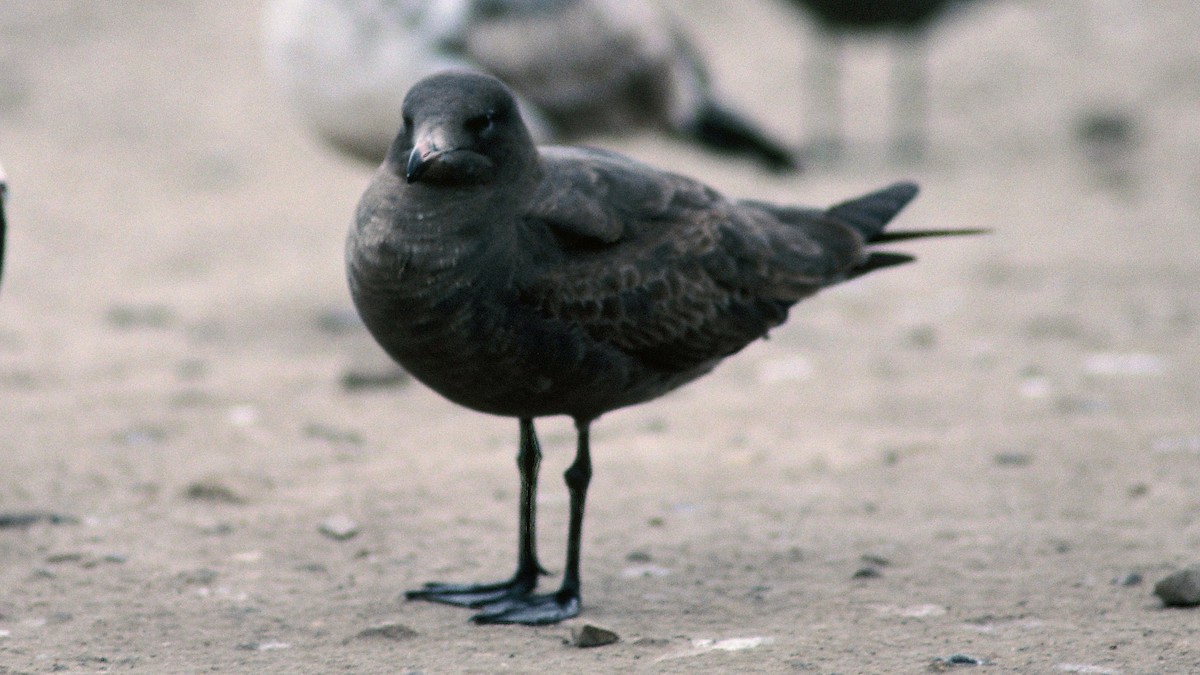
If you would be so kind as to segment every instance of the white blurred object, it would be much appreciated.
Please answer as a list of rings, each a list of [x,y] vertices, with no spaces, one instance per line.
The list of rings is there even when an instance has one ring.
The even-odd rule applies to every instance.
[[[270,69],[295,107],[320,136],[344,152],[373,163],[381,160],[400,126],[402,100],[411,86],[426,76],[450,68],[479,70],[499,77],[516,92],[526,125],[540,144],[586,135],[655,129],[689,137],[715,150],[757,156],[769,169],[790,170],[796,166],[790,151],[714,100],[703,62],[666,11],[650,0],[270,0],[264,18],[265,53]]]
[[[1118,377],[1123,376],[1154,376],[1164,374],[1168,369],[1168,363],[1166,359],[1155,354],[1139,352],[1120,353],[1116,352],[1097,352],[1086,355],[1083,368],[1086,373],[1093,375]]]

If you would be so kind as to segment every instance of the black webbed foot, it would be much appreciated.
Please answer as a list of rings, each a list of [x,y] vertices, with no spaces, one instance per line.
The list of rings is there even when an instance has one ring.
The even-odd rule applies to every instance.
[[[507,581],[485,584],[466,584],[426,583],[423,588],[405,592],[405,598],[411,600],[424,600],[465,607],[477,608],[497,603],[518,601],[529,596],[536,586],[536,578],[528,579],[515,577]]]
[[[555,593],[535,595],[531,594],[520,597],[513,597],[483,606],[483,611],[472,617],[473,622],[479,624],[513,624],[536,625],[552,624],[577,616],[580,611],[581,604],[578,592],[561,590]]]

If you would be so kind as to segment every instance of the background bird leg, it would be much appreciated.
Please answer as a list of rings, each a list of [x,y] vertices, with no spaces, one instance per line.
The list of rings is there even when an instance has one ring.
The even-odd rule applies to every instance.
[[[927,44],[925,31],[902,31],[896,43],[896,57],[893,63],[892,87],[893,95],[893,159],[899,164],[916,164],[923,161],[926,149],[928,108],[927,63]]]
[[[808,68],[809,85],[807,89],[809,99],[806,103],[809,111],[810,137],[807,157],[822,165],[835,165],[841,161],[844,150],[844,133],[840,75],[843,46],[843,38],[839,35],[827,34],[820,36],[814,41],[816,48],[811,51]]]

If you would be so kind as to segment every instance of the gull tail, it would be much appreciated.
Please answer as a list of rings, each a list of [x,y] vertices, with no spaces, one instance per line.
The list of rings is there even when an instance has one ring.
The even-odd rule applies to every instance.
[[[919,190],[916,184],[909,182],[899,182],[862,196],[833,206],[826,210],[827,215],[850,226],[861,234],[867,243],[875,244],[921,238],[983,234],[990,230],[974,228],[917,230],[885,232],[884,228],[897,214],[915,198]]]
[[[833,206],[826,211],[827,215],[848,225],[860,233],[868,244],[880,244],[922,238],[984,234],[989,230],[969,228],[957,229],[914,230],[890,232],[883,231],[887,224],[906,206],[915,198],[919,190],[916,184],[909,182],[899,182],[868,194]],[[890,252],[871,251],[864,262],[851,271],[847,278],[853,278],[879,269],[912,262],[916,257],[907,254]]]

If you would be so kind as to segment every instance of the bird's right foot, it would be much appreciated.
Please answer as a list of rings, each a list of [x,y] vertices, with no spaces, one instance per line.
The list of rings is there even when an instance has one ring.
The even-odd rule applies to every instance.
[[[515,577],[507,581],[485,584],[451,584],[435,582],[425,584],[422,588],[405,592],[405,597],[409,600],[423,600],[458,606],[476,608],[495,603],[523,598],[530,595],[536,586],[536,577],[530,579]]]

